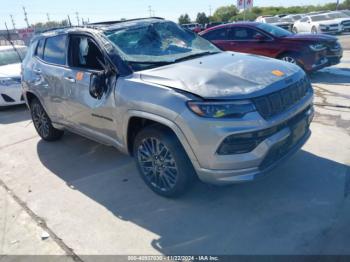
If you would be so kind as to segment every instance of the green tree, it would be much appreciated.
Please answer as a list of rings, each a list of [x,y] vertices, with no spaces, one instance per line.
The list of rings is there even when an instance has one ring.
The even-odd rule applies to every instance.
[[[198,13],[197,15],[196,22],[203,25],[209,23],[209,19],[205,13],[203,11],[202,13]]]
[[[213,16],[215,21],[222,22],[228,22],[232,19],[238,14],[238,9],[233,5],[229,5],[231,6],[224,6],[220,7],[215,11]]]
[[[57,21],[49,21],[44,23],[40,22],[32,25],[32,28],[36,28],[35,29],[36,32],[40,32],[48,29],[55,28],[70,26],[69,25],[68,19],[67,21],[66,19],[59,22]]]
[[[350,9],[350,0],[345,0],[340,6],[341,9]]]
[[[180,25],[185,24],[191,23],[191,19],[189,15],[188,14],[184,14],[180,16],[178,20],[178,21]]]

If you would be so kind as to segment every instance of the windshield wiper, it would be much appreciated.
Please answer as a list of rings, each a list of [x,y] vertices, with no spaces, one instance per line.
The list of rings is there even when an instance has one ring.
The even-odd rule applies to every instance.
[[[211,52],[207,51],[209,52],[204,52],[192,54],[187,56],[176,59],[163,61],[128,61],[129,64],[138,64],[151,65],[155,65],[159,66],[166,65],[179,62],[188,60],[204,56],[209,55],[220,53],[221,52]]]
[[[204,56],[209,55],[217,54],[221,52],[211,52],[207,51],[209,52],[204,52],[192,54],[181,58],[175,59],[174,62],[175,63],[188,60]]]

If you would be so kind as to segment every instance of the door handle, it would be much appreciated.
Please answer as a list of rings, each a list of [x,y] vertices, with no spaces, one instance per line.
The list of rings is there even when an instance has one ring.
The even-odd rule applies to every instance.
[[[41,69],[34,69],[33,71],[37,74],[41,74],[42,73]]]
[[[72,83],[75,83],[76,82],[75,78],[74,78],[70,76],[66,76],[68,77],[64,77],[64,79]]]

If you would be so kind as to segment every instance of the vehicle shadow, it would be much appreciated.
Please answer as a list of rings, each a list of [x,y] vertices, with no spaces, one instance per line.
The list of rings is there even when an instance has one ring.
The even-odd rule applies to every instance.
[[[10,124],[14,123],[19,122],[30,120],[30,114],[26,106],[24,105],[15,105],[17,106],[5,107],[0,107],[0,124]]]
[[[294,254],[319,252],[319,245],[313,249],[312,242],[319,237],[320,232],[333,223],[343,195],[345,177],[341,174],[346,173],[347,166],[312,154],[301,150],[287,162],[280,166],[263,179],[251,183],[220,187],[208,185],[198,182],[188,194],[176,200],[159,197],[150,191],[139,177],[132,159],[119,153],[115,149],[103,146],[72,134],[68,133],[61,142],[52,144],[41,141],[37,143],[37,153],[43,165],[69,185],[106,208],[118,218],[135,224],[159,236],[150,243],[155,249],[164,254],[212,254]],[[347,250],[350,254],[350,245]]]
[[[348,68],[340,68],[336,67],[338,68],[329,68],[332,70],[332,69],[337,71],[341,73],[337,74],[331,72],[333,71],[320,71],[313,72],[310,76],[310,78],[313,84],[322,84],[341,85],[343,86],[350,85],[350,69]]]

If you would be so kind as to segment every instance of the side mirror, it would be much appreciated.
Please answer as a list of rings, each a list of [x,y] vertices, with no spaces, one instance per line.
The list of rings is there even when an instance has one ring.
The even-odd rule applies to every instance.
[[[256,41],[263,42],[267,39],[266,38],[264,35],[258,34],[254,36],[254,38]]]
[[[93,98],[100,99],[101,99],[102,96],[104,92],[106,83],[104,73],[92,73],[90,77],[90,81],[89,90],[90,94]]]

